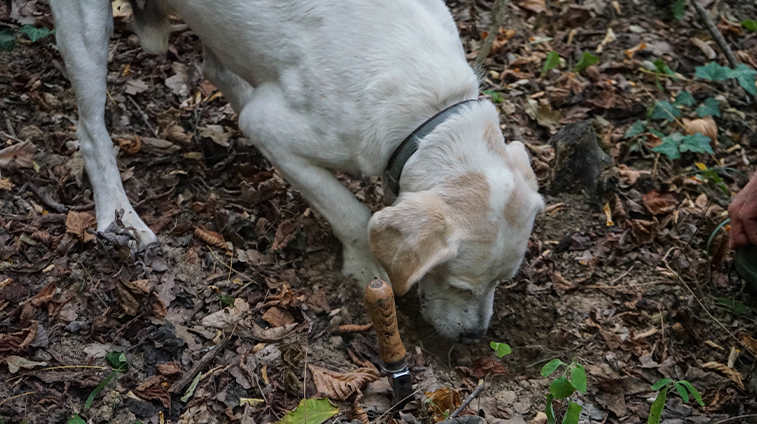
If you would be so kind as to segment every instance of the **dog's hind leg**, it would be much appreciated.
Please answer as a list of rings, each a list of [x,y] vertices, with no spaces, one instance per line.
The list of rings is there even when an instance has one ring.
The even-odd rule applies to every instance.
[[[254,88],[245,80],[222,65],[222,64],[215,54],[207,46],[203,46],[204,59],[202,66],[203,75],[219,89],[230,103],[237,113],[240,113],[245,104],[252,100]]]
[[[153,242],[157,239],[154,234],[137,215],[125,194],[113,149],[113,144],[105,125],[104,114],[105,109],[108,42],[113,28],[111,0],[51,0],[51,6],[56,24],[56,36],[58,47],[63,57],[71,83],[76,93],[79,113],[77,132],[86,169],[93,187],[98,227],[101,232],[114,220],[116,211],[124,209],[123,221],[126,226],[134,228],[141,244]]]

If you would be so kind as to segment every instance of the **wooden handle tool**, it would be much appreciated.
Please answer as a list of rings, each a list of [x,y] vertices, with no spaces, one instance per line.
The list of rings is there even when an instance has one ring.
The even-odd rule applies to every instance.
[[[375,279],[365,288],[364,299],[378,337],[379,351],[383,369],[389,376],[395,398],[395,403],[405,404],[409,399],[412,393],[412,378],[405,360],[406,350],[399,335],[393,291],[385,281]]]

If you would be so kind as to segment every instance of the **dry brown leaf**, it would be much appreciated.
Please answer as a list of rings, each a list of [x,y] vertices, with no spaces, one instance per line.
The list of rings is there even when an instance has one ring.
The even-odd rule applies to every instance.
[[[152,377],[139,385],[134,389],[134,393],[141,398],[147,400],[159,400],[165,408],[170,408],[170,402],[171,400],[170,395],[166,389],[161,383],[163,383],[164,377],[160,375]]]
[[[208,126],[199,128],[199,135],[202,137],[209,138],[217,144],[224,147],[229,147],[228,141],[231,136],[231,133],[225,132],[223,126],[219,125],[208,125]]]
[[[0,178],[0,190],[10,191],[14,186],[14,184],[12,184],[8,178]]]
[[[283,250],[290,242],[294,240],[300,227],[299,219],[289,219],[282,222],[278,227],[271,248],[272,251],[276,251]]]
[[[697,133],[700,133],[710,138],[712,145],[717,146],[718,145],[717,141],[718,129],[717,125],[712,117],[708,117],[706,118],[690,120],[684,118],[682,121],[685,130],[688,135],[693,135]]]
[[[261,342],[274,342],[279,341],[290,335],[295,330],[298,325],[296,323],[274,328],[264,329],[253,322],[250,326],[252,331],[244,333],[250,336],[249,337]]]
[[[22,168],[31,168],[33,163],[33,156],[37,148],[30,142],[25,142],[13,145],[0,150],[0,168],[6,168],[6,169],[15,167]]]
[[[205,317],[201,320],[201,324],[205,327],[220,329],[231,329],[242,323],[243,318],[248,315],[250,308],[247,302],[240,298],[236,298],[232,307],[228,307],[213,313]]]
[[[94,234],[89,233],[85,230],[96,227],[96,220],[94,216],[86,212],[69,211],[66,220],[66,232],[75,236],[85,243],[90,241],[95,238]]]
[[[507,369],[503,364],[492,356],[487,356],[478,360],[470,367],[458,367],[457,369],[477,379],[485,378],[486,376],[507,375]]]
[[[22,368],[27,369],[32,369],[36,367],[43,367],[47,366],[47,362],[37,362],[26,359],[15,355],[11,355],[4,359],[8,365],[9,373],[14,374]]]
[[[358,399],[357,398],[353,404],[353,414],[358,421],[362,424],[370,424],[370,420],[368,415],[364,408],[358,403]]]
[[[33,322],[31,326],[15,333],[7,334],[0,334],[0,353],[18,353],[22,351],[32,343],[37,335],[38,327],[37,323]]]
[[[429,411],[432,415],[432,420],[436,423],[440,422],[446,419],[455,409],[461,405],[461,401],[459,393],[453,389],[447,388],[441,388],[434,392],[424,392],[429,402]]]
[[[182,371],[178,364],[174,361],[165,363],[156,364],[156,368],[161,375],[167,376],[171,376],[178,375],[182,374]]]
[[[706,42],[698,38],[694,37],[691,40],[693,44],[699,48],[708,60],[713,60],[717,58],[717,52]]]
[[[208,230],[202,225],[198,225],[195,229],[194,234],[201,240],[205,243],[212,246],[220,248],[226,249],[227,247],[222,235],[216,232]]]
[[[754,358],[757,358],[757,340],[746,334],[740,334],[739,339],[743,345],[750,353]]]
[[[366,368],[360,368],[352,372],[342,373],[311,365],[309,365],[312,377],[318,391],[327,397],[336,400],[346,400],[349,396],[358,391],[366,384],[378,380],[379,374],[376,369]]]
[[[342,325],[338,326],[336,330],[332,333],[337,334],[341,334],[350,333],[361,332],[369,330],[374,327],[372,323],[368,323],[363,325],[353,324]]]
[[[629,49],[625,50],[625,54],[628,58],[629,60],[632,59],[635,54],[639,51],[646,49],[647,45],[647,44],[643,42]]]
[[[142,146],[142,142],[139,136],[135,134],[133,138],[118,138],[117,140],[120,150],[127,154],[131,155],[135,154],[139,152]]]
[[[730,379],[738,386],[740,390],[745,390],[745,387],[743,383],[741,374],[737,370],[729,368],[727,365],[716,362],[708,362],[702,365],[702,369],[708,369],[717,371]]]
[[[294,318],[290,312],[284,309],[274,306],[273,305],[262,317],[262,319],[269,323],[273,327],[280,327],[286,325],[291,324],[295,322]]]
[[[662,193],[658,190],[654,189],[647,193],[643,197],[643,204],[652,215],[661,215],[669,213],[676,209],[678,202],[674,194],[670,192]]]
[[[640,171],[629,167],[621,163],[618,167],[621,178],[621,182],[626,185],[631,186],[635,184],[639,178],[643,175],[651,175],[651,171]]]
[[[546,7],[545,0],[518,0],[517,3],[518,6],[534,13],[541,13],[546,11]]]

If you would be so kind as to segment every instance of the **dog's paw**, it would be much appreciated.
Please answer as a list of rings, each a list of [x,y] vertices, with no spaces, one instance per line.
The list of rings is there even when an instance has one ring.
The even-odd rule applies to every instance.
[[[344,251],[342,273],[346,276],[354,278],[358,283],[361,288],[365,288],[372,280],[377,278],[389,282],[388,277],[382,266],[377,262],[369,252],[364,252],[354,248],[349,248],[345,247]]]

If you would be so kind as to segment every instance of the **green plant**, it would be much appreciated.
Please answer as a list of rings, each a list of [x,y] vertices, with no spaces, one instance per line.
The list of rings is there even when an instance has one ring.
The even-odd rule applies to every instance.
[[[504,99],[501,93],[497,91],[493,90],[483,90],[482,93],[492,98],[492,101],[498,104],[503,103]]]
[[[685,9],[687,2],[687,0],[676,0],[671,6],[671,11],[675,19],[678,20],[682,19],[683,15],[684,15]]]
[[[505,343],[491,342],[490,347],[494,350],[497,357],[501,358],[511,353],[512,351],[509,345]]]
[[[128,370],[128,363],[127,365],[125,354],[121,352],[110,352],[106,355],[106,359],[114,368],[110,375],[91,392],[85,403],[83,410],[85,411],[90,408],[94,400],[94,399],[111,380],[121,373],[126,373]]]
[[[554,51],[550,51],[547,55],[545,59],[544,65],[540,77],[542,78],[552,69],[560,65],[560,57],[558,53]]]
[[[576,72],[580,72],[584,70],[589,67],[594,65],[600,61],[599,57],[595,56],[588,52],[584,52],[581,57],[578,63],[575,65],[574,69]]]
[[[44,38],[55,33],[55,30],[49,30],[43,27],[37,28],[29,24],[26,24],[19,29],[18,33],[25,35],[29,38],[32,43],[36,42],[43,38]],[[7,28],[0,31],[0,50],[4,50],[9,51],[13,49],[18,38]]]
[[[587,387],[587,380],[584,367],[574,360],[569,364],[564,363],[559,359],[553,359],[542,367],[540,374],[545,378],[551,375],[561,367],[564,367],[562,375],[554,379],[550,385],[549,392],[546,396],[546,408],[545,413],[547,416],[548,424],[554,424],[556,421],[556,417],[552,402],[556,399],[561,401],[561,407],[563,400],[569,400],[562,419],[562,424],[576,424],[583,408],[574,402],[570,401],[569,397],[573,395],[575,391],[586,393]]]
[[[754,96],[757,96],[757,86],[755,86],[755,75],[757,75],[757,71],[744,64],[739,64],[733,69],[722,66],[715,62],[711,62],[704,66],[697,67],[695,74],[698,78],[710,81],[725,81],[735,79],[742,88]]]
[[[741,22],[742,27],[746,29],[751,32],[757,32],[757,21],[753,20],[745,20]]]
[[[681,380],[676,382],[668,378],[664,378],[656,382],[651,386],[651,390],[660,392],[650,408],[650,412],[647,424],[659,424],[662,412],[666,402],[668,392],[674,387],[685,403],[689,403],[690,395],[694,398],[699,405],[703,406],[705,405],[698,391],[686,380]]]

